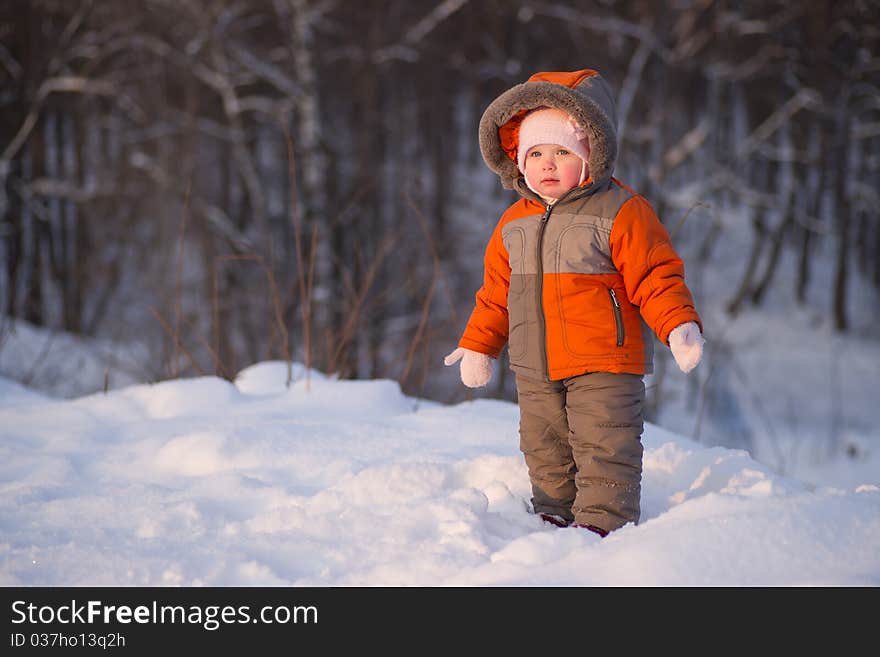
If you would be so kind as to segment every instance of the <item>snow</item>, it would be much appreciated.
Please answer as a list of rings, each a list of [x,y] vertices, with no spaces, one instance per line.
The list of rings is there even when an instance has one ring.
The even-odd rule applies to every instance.
[[[627,526],[605,538],[577,528],[557,529],[528,512],[529,480],[518,446],[518,407],[510,402],[481,399],[450,405],[405,396],[393,380],[340,381],[294,364],[292,383],[287,387],[288,364],[268,361],[244,369],[232,383],[211,376],[135,385],[69,399],[52,397],[0,378],[0,584],[7,586],[411,586],[815,586],[875,586],[880,584],[880,468],[857,470],[858,477],[832,487],[777,474],[742,450],[704,445],[650,423],[646,427],[641,523]]]
[[[880,341],[863,337],[835,335],[831,329],[809,327],[808,312],[788,308],[785,318],[771,311],[747,312],[733,320],[712,309],[704,313],[704,323],[716,329],[709,333],[703,362],[689,375],[681,374],[671,361],[669,350],[658,346],[654,361],[667,360],[663,387],[663,405],[655,421],[664,427],[707,444],[746,449],[752,457],[781,474],[787,474],[817,486],[841,486],[880,479],[880,434],[875,413],[880,374]],[[654,383],[649,375],[645,385]]]
[[[17,381],[55,396],[72,397],[103,389],[105,385],[112,388],[133,384],[149,378],[149,374],[140,363],[155,361],[155,355],[150,356],[149,350],[135,340],[116,341],[86,337],[34,325],[23,320],[0,315],[0,377]]]

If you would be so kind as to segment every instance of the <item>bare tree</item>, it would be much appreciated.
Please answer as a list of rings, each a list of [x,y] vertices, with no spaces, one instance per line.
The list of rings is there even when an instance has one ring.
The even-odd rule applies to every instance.
[[[347,377],[388,377],[401,380],[408,391],[442,396],[432,382],[439,354],[456,340],[480,276],[481,254],[462,251],[462,242],[476,243],[511,198],[488,178],[477,149],[476,126],[483,108],[500,92],[538,70],[599,69],[617,91],[622,141],[617,174],[649,196],[666,222],[683,216],[674,194],[684,186],[717,215],[744,210],[753,220],[753,245],[729,300],[731,313],[763,303],[777,282],[787,248],[799,256],[793,297],[806,304],[817,286],[830,285],[833,301],[826,314],[841,331],[851,325],[851,284],[856,278],[880,291],[880,222],[877,211],[879,121],[878,38],[870,1],[677,3],[466,0],[344,2],[340,0],[11,0],[0,6],[0,246],[0,301],[4,315],[83,333],[135,335],[150,346],[152,378],[211,371],[229,377],[250,361],[290,357]],[[717,221],[712,230],[686,222],[674,239],[719,243]],[[814,274],[818,253],[833,244],[836,276],[826,283]],[[492,395],[510,395],[512,386],[502,375]]]

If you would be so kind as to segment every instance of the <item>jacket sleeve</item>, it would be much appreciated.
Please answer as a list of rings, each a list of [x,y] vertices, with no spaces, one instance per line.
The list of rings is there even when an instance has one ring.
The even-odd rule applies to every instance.
[[[673,247],[668,233],[649,203],[642,196],[633,196],[622,206],[615,219],[610,238],[611,251],[613,262],[622,275],[627,294],[631,302],[640,307],[641,315],[663,343],[668,344],[669,333],[680,324],[694,320],[703,331],[701,320],[695,309],[692,295],[685,282],[684,263]]]
[[[458,346],[497,358],[507,341],[509,328],[507,302],[510,279],[510,267],[507,252],[503,244],[501,230],[502,221],[495,229],[487,247],[484,260],[484,281],[482,287],[476,292],[476,302]]]

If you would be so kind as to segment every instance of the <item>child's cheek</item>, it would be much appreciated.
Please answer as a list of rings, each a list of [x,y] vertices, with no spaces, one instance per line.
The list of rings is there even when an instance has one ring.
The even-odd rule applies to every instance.
[[[525,169],[525,176],[530,184],[534,187],[539,183],[540,179],[540,173],[539,169],[530,162],[527,162]]]
[[[567,163],[562,181],[566,187],[570,188],[578,185],[580,181],[581,163],[579,162],[576,164]]]

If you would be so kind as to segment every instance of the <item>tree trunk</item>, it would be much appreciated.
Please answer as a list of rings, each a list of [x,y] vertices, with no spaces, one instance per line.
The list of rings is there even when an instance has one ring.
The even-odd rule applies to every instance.
[[[852,207],[847,188],[847,183],[849,168],[849,119],[843,106],[838,112],[836,144],[833,150],[835,178],[834,199],[833,207],[837,226],[837,243],[833,295],[833,313],[835,330],[845,332],[849,326],[847,311],[847,287],[849,275],[849,260]],[[846,92],[839,103],[845,104]]]
[[[743,303],[749,295],[752,288],[752,281],[757,272],[757,268],[767,240],[767,231],[764,217],[766,210],[760,206],[751,209],[753,216],[753,245],[749,255],[749,259],[737,290],[726,306],[727,313],[735,317],[739,312]]]
[[[817,117],[811,127],[810,160],[816,168],[815,181],[805,176],[805,187],[804,194],[808,197],[807,210],[807,216],[819,221],[823,212],[823,198],[828,178],[827,146],[823,131]],[[811,267],[816,236],[811,228],[806,225],[801,228],[801,235],[799,260],[795,291],[795,297],[800,305],[806,304],[806,298],[811,278]]]
[[[328,229],[327,203],[324,195],[325,181],[328,174],[327,161],[323,148],[324,130],[318,83],[317,63],[314,56],[315,42],[312,23],[314,6],[307,0],[289,0],[291,8],[291,46],[294,71],[302,93],[297,99],[296,113],[297,125],[296,133],[298,158],[297,169],[302,184],[300,202],[303,211],[299,228],[304,249],[302,256],[305,260],[301,271],[308,272],[310,266],[314,264],[314,281],[310,298],[300,300],[311,305],[309,333],[314,329],[319,335],[329,328],[334,334],[341,328],[333,323],[332,305],[339,299],[340,288],[335,273],[332,243]],[[317,227],[316,253],[310,253],[313,231]],[[307,354],[307,362],[311,361],[311,355]],[[322,362],[326,367],[326,357]]]

